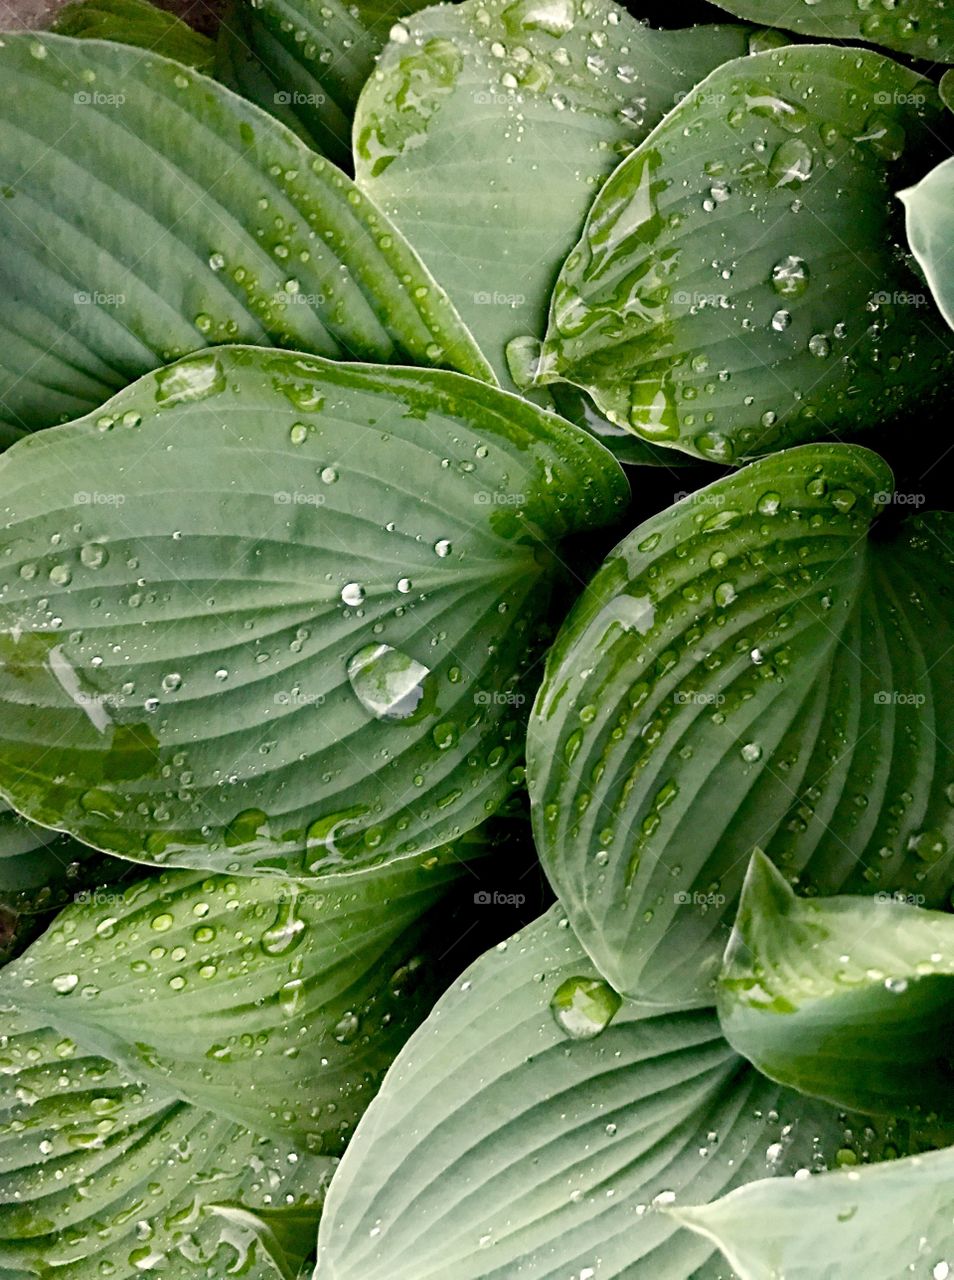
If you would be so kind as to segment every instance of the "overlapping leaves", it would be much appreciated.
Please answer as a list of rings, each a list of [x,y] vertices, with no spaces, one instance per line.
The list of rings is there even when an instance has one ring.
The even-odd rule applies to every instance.
[[[877,53],[811,45],[770,51],[722,66],[695,89],[617,169],[592,204],[582,237],[563,267],[554,291],[546,340],[530,371],[538,384],[564,379],[587,390],[610,420],[652,440],[718,461],[755,456],[787,444],[874,426],[952,380],[951,340],[900,251],[903,233],[893,192],[909,177],[921,176],[925,158],[945,152],[939,140],[945,116],[933,84]]]
[[[22,440],[1,460],[9,555],[0,574],[0,788],[22,812],[112,852],[148,862],[309,875],[425,851],[479,825],[520,781],[527,678],[542,644],[540,628],[560,565],[554,551],[563,535],[612,519],[628,493],[620,468],[587,434],[483,383],[450,374],[344,365],[251,347],[198,354],[142,380],[86,419]]]
[[[208,344],[244,341],[308,350],[329,357],[446,365],[482,376],[487,369],[445,296],[400,235],[335,166],[308,150],[294,135],[261,110],[179,63],[125,45],[56,36],[7,35],[0,50],[0,168],[4,193],[0,221],[5,248],[0,268],[0,418],[18,428],[42,427],[84,413],[142,374]],[[22,102],[32,103],[28,122]]]
[[[405,233],[446,289],[500,378],[507,382],[506,344],[520,334],[543,332],[549,296],[559,265],[575,241],[596,191],[626,151],[639,143],[672,106],[717,65],[747,52],[750,33],[743,27],[709,26],[673,32],[648,29],[612,0],[538,2],[534,0],[465,0],[463,4],[431,6],[399,26],[362,93],[355,122],[356,179]]]
[[[760,845],[777,865],[814,892],[901,890],[934,907],[947,900],[954,846],[954,811],[950,802],[954,701],[948,656],[954,643],[953,517],[930,512],[871,531],[876,516],[891,499],[894,479],[877,455],[851,446],[815,445],[779,453],[701,490],[642,525],[620,544],[588,587],[552,649],[530,726],[528,764],[538,849],[583,944],[615,987],[644,999],[711,1002],[714,978],[751,850]]]

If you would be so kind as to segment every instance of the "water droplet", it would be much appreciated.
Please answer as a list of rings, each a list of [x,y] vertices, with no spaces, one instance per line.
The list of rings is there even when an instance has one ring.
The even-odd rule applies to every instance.
[[[605,1030],[621,1007],[622,999],[604,980],[584,977],[570,977],[558,987],[550,1002],[550,1009],[559,1027],[572,1039],[582,1040],[595,1038]]]
[[[73,991],[76,987],[79,980],[78,975],[70,973],[55,976],[52,980],[52,985],[55,991],[59,994],[67,994]]]
[[[758,761],[762,756],[762,749],[759,744],[752,742],[743,745],[740,752],[742,759],[748,763],[753,763]]]
[[[385,644],[373,644],[360,649],[348,662],[347,673],[352,689],[362,706],[377,718],[402,720],[410,717],[417,710],[424,693],[424,681],[430,669],[403,652]]]
[[[772,271],[772,285],[776,292],[782,296],[793,298],[798,297],[805,293],[809,283],[810,274],[807,262],[802,258],[792,254],[777,262]]]
[[[355,582],[350,582],[343,587],[340,594],[342,601],[347,605],[354,607],[358,606],[363,603],[365,596],[365,592],[362,586]]]
[[[277,914],[273,923],[262,935],[261,948],[264,953],[272,956],[283,955],[295,948],[302,940],[305,929],[305,923],[297,914],[297,902],[294,895],[289,895],[288,899],[279,903]]]

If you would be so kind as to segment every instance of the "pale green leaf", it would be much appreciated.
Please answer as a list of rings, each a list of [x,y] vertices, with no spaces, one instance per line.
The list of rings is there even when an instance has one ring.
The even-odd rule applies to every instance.
[[[749,868],[719,981],[718,1008],[723,1031],[733,1046],[770,1078],[836,1104],[875,1114],[954,1118],[951,1078],[951,1030],[954,1025],[954,917],[885,895],[874,897],[839,896],[823,899],[797,897],[782,874],[759,852]]]
[[[586,433],[488,385],[449,373],[340,364],[256,348],[220,348],[147,376],[87,419],[24,439],[0,459],[7,538],[11,551],[0,571],[0,790],[26,816],[133,859],[216,869],[311,875],[423,852],[478,826],[522,780],[523,726],[564,536],[612,520],[629,493],[616,461]]]
[[[900,194],[906,209],[908,239],[912,250],[923,270],[938,306],[950,326],[954,329],[954,156],[941,163],[916,185]]]
[[[600,980],[557,908],[477,961],[442,999],[400,1055],[362,1121],[331,1186],[320,1228],[317,1280],[565,1280],[569,1277],[608,1280],[726,1280],[727,1272],[708,1243],[678,1229],[666,1206],[708,1199],[759,1176],[878,1158],[888,1149],[919,1144],[906,1125],[869,1127],[772,1084],[728,1050],[712,1012],[666,1012],[624,1004],[601,1032],[598,1027],[619,1002]]]
[[[618,991],[664,1003],[713,1003],[713,983],[753,848],[758,846],[808,893],[902,891],[935,908],[947,901],[954,859],[952,646],[954,642],[954,517],[925,512],[898,523],[874,520],[891,498],[893,476],[879,457],[855,446],[815,445],[775,454],[700,490],[639,526],[612,553],[576,606],[552,648],[529,728],[528,771],[537,843],[545,867],[590,955]]]
[[[625,152],[642,141],[664,114],[718,64],[746,53],[750,34],[745,28],[712,25],[674,32],[651,30],[611,0],[582,4],[577,0],[469,0],[430,7],[400,25],[361,95],[355,122],[356,181],[389,213],[448,292],[499,377],[509,386],[505,347],[515,336],[543,333],[549,295],[560,264],[578,236],[594,194]]]
[[[954,346],[905,256],[900,211],[892,193],[945,149],[939,136],[946,115],[932,83],[877,53],[824,46],[797,46],[762,53],[722,66],[698,86],[613,173],[590,209],[584,233],[563,267],[553,293],[547,337],[535,361],[524,355],[524,377],[541,385],[562,379],[584,388],[612,421],[653,441],[720,462],[759,455],[789,444],[871,428],[950,386],[954,377]]]
[[[445,365],[484,377],[487,369],[444,294],[399,234],[347,177],[260,109],[181,64],[118,43],[23,33],[5,36],[0,52],[0,169],[4,181],[0,225],[4,246],[0,272],[0,418],[19,427],[38,428],[89,411],[136,377],[207,344],[242,341],[308,350],[328,357]]]

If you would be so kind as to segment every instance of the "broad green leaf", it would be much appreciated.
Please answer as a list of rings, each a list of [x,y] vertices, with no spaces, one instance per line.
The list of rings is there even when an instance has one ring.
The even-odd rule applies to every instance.
[[[949,325],[954,329],[954,156],[944,161],[915,186],[899,194],[906,208],[907,232],[910,246],[924,272],[936,302]]]
[[[946,0],[804,0],[714,0],[720,7],[738,17],[757,21],[828,40],[864,40],[911,56],[929,59],[933,62],[954,62],[954,14]]]
[[[666,1003],[713,1003],[713,984],[751,852],[757,845],[806,892],[905,892],[933,908],[946,902],[954,859],[954,695],[950,657],[954,636],[954,516],[930,512],[871,529],[894,485],[880,457],[855,446],[814,445],[776,454],[704,488],[639,526],[612,553],[571,614],[553,647],[530,723],[528,769],[537,843],[546,870],[586,948],[612,985],[634,997]]]
[[[600,981],[558,908],[477,961],[442,999],[400,1055],[362,1121],[332,1183],[319,1232],[317,1280],[553,1280],[599,1276],[601,1280],[714,1280],[727,1274],[707,1243],[680,1229],[663,1207],[708,1198],[761,1175],[878,1158],[892,1142],[906,1148],[912,1139],[906,1126],[869,1128],[769,1082],[730,1051],[711,1012],[662,1012],[625,1003],[600,1032],[619,999]]]
[[[808,45],[769,51],[723,66],[697,87],[615,171],[591,207],[582,237],[563,266],[554,291],[546,340],[525,374],[539,385],[564,379],[586,389],[610,420],[651,440],[721,462],[763,454],[786,444],[867,428],[923,401],[954,378],[951,340],[902,252],[903,231],[893,191],[944,149],[937,135],[946,116],[932,83],[875,52]]]
[[[83,38],[103,39],[136,46],[165,56],[210,73],[215,56],[215,43],[171,13],[146,0],[74,0],[57,12],[51,28],[59,34]]]
[[[195,1107],[152,1083],[142,1082],[75,1040],[21,1014],[5,1014],[0,1044],[0,1279],[86,1280],[156,1274],[166,1280],[217,1280],[238,1273],[250,1280],[295,1280],[312,1247],[321,1201],[335,1162],[284,1141],[261,1138],[222,1116]]]
[[[856,1280],[895,1280],[904,1275],[926,1280],[947,1280],[954,1265],[954,1191],[954,1149],[948,1149],[859,1169],[841,1170],[809,1178],[762,1180],[738,1189],[713,1204],[672,1210],[677,1219],[723,1249],[738,1280]]]
[[[204,345],[243,341],[308,350],[335,358],[449,365],[482,376],[484,365],[445,296],[401,237],[344,175],[258,108],[178,63],[123,45],[51,35],[7,35],[0,50],[0,226],[4,247],[0,273],[0,418],[19,426],[41,427],[88,411],[143,373]]]
[[[0,965],[6,961],[43,927],[50,915],[64,905],[78,891],[86,891],[106,874],[114,875],[128,868],[128,864],[112,861],[70,837],[38,826],[23,819],[11,809],[0,807]]]
[[[381,0],[360,0],[356,5],[337,0],[235,0],[222,18],[217,45],[217,75],[227,84],[283,120],[314,147],[344,167],[351,167],[351,129],[356,101],[392,26],[402,17],[420,7],[421,0],[398,0],[390,5]]]
[[[501,380],[509,386],[505,347],[517,335],[543,333],[550,290],[560,265],[579,234],[592,197],[625,152],[640,142],[671,107],[714,67],[747,51],[749,34],[743,27],[711,26],[676,32],[650,30],[611,0],[468,0],[430,7],[399,26],[361,96],[355,121],[356,181],[387,211],[446,289]]]
[[[941,79],[939,86],[940,95],[945,104],[950,110],[954,111],[954,67],[945,72]]]
[[[808,1094],[871,1114],[954,1117],[951,1077],[951,1030],[954,1025],[954,917],[884,895],[878,898],[842,896],[818,900],[796,897],[785,877],[759,852],[750,866],[720,977],[717,1006],[724,1034],[733,1046],[769,1077]]]
[[[109,1058],[135,1079],[153,1081],[161,1091],[273,1138],[292,1138],[316,1154],[339,1155],[392,1059],[447,980],[436,960],[447,948],[447,936],[422,918],[463,872],[462,863],[448,854],[435,866],[408,865],[332,880],[315,892],[289,881],[174,871],[138,881],[122,892],[96,894],[93,903],[68,906],[41,938],[0,973],[0,1007],[18,1011]]]
[[[141,380],[87,419],[24,439],[0,459],[6,540],[11,551],[0,572],[0,789],[24,815],[128,858],[221,870],[266,871],[306,876],[413,854],[455,839],[497,809],[522,776],[523,724],[563,536],[613,519],[629,491],[619,466],[587,433],[485,384],[449,373],[340,364],[256,348],[223,348],[195,355]]]

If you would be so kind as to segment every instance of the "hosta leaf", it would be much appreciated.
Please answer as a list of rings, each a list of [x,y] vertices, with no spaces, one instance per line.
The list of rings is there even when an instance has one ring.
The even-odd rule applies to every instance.
[[[309,875],[427,850],[479,824],[520,781],[523,713],[558,560],[553,550],[563,535],[610,520],[625,502],[628,487],[616,462],[584,432],[484,383],[445,373],[339,364],[255,348],[221,348],[149,375],[85,420],[23,440],[1,459],[8,556],[0,576],[0,790],[28,817],[130,858],[207,868]]]
[[[945,104],[950,110],[954,111],[954,67],[945,72],[941,79],[939,86],[940,95]]]
[[[461,4],[432,6],[399,26],[362,94],[355,122],[356,181],[389,213],[445,287],[501,379],[508,379],[504,348],[514,336],[544,331],[549,293],[560,264],[577,237],[596,189],[610,175],[622,152],[639,143],[677,100],[720,63],[746,53],[749,36],[743,27],[713,26],[674,32],[650,30],[611,0],[583,5],[577,0],[466,0]]]
[[[944,161],[915,186],[899,195],[906,207],[908,241],[924,272],[938,306],[949,324],[954,329],[954,157]]]
[[[278,122],[215,83],[172,61],[124,45],[49,35],[6,35],[0,53],[0,177],[5,195],[0,213],[4,250],[0,271],[0,417],[19,426],[39,427],[86,412],[137,376],[202,346],[236,340],[291,347],[337,358],[450,365],[480,375],[485,367],[444,295],[397,232],[333,165],[312,153]],[[22,103],[32,103],[27,123]]]
[[[713,1204],[674,1211],[679,1220],[722,1248],[739,1280],[820,1280],[847,1280],[862,1275],[868,1280],[897,1280],[902,1274],[944,1280],[950,1275],[954,1246],[952,1223],[952,1184],[954,1180],[954,1148],[855,1170],[841,1170],[806,1179],[761,1180],[738,1189]]]
[[[447,856],[439,866],[402,866],[338,879],[313,893],[292,882],[253,877],[230,878],[182,871],[138,881],[123,892],[97,894],[93,903],[68,906],[41,938],[0,973],[0,1005],[18,1010],[110,1058],[136,1079],[152,1080],[165,1092],[275,1138],[291,1137],[316,1153],[338,1155],[398,1049],[424,1015],[444,983],[434,959],[448,948],[421,920],[464,869]]]
[[[76,892],[96,883],[106,874],[115,875],[129,869],[128,864],[106,859],[96,851],[63,834],[36,826],[6,807],[0,807],[0,965],[18,950],[43,926],[50,914],[64,905]]]
[[[217,48],[217,74],[227,84],[286,122],[310,144],[346,168],[351,165],[351,123],[360,91],[372,71],[376,57],[396,20],[420,7],[420,0],[399,0],[391,5],[379,0],[363,0],[349,5],[342,0],[235,0],[222,19]]]
[[[179,18],[147,0],[75,0],[58,11],[51,28],[62,35],[107,40],[136,46],[177,60],[205,72],[210,72],[215,56],[215,45],[209,38],[194,30]]]
[[[771,1078],[836,1104],[875,1114],[954,1117],[951,1081],[951,1028],[954,1023],[954,916],[893,899],[841,896],[819,900],[799,898],[765,855],[756,853],[748,873],[719,981],[718,1008],[724,1033],[735,1048]]]
[[[805,3],[792,3],[788,0],[714,0],[720,7],[736,16],[788,29],[806,35],[838,40],[864,40],[911,56],[927,58],[934,62],[954,62],[954,17],[946,0],[893,0],[889,3],[870,3],[866,0],[809,0]]]
[[[263,1139],[227,1119],[191,1105],[159,1087],[136,1079],[77,1041],[20,1014],[5,1015],[0,1042],[0,1277],[4,1280],[56,1277],[73,1280],[155,1274],[167,1280],[217,1280],[236,1273],[253,1280],[294,1280],[311,1249],[324,1190],[335,1162],[283,1141]]]
[[[772,1085],[730,1051],[711,1012],[658,1012],[625,1003],[599,1032],[619,1001],[600,980],[557,909],[474,963],[403,1050],[359,1127],[332,1184],[320,1229],[317,1280],[550,1280],[600,1275],[601,1280],[726,1276],[708,1244],[683,1231],[660,1209],[674,1201],[707,1199],[750,1179],[850,1159],[878,1158],[887,1140],[910,1142],[907,1128],[856,1129],[833,1109]]]
[[[932,512],[872,531],[873,517],[891,497],[892,475],[878,456],[854,446],[816,444],[774,455],[704,488],[639,526],[612,553],[568,619],[552,650],[530,724],[528,768],[538,849],[583,944],[614,987],[644,1000],[708,1002],[745,870],[756,845],[804,888],[821,894],[901,890],[934,907],[947,900],[954,854],[953,791],[954,694],[949,656],[954,639],[954,516]]]
[[[540,384],[562,379],[585,388],[611,420],[652,440],[725,463],[807,439],[874,426],[952,379],[951,339],[901,252],[903,233],[893,190],[940,147],[937,133],[946,117],[933,84],[875,52],[808,46],[769,51],[725,65],[698,86],[617,169],[593,202],[582,237],[564,265],[554,291],[547,338],[531,370]]]

